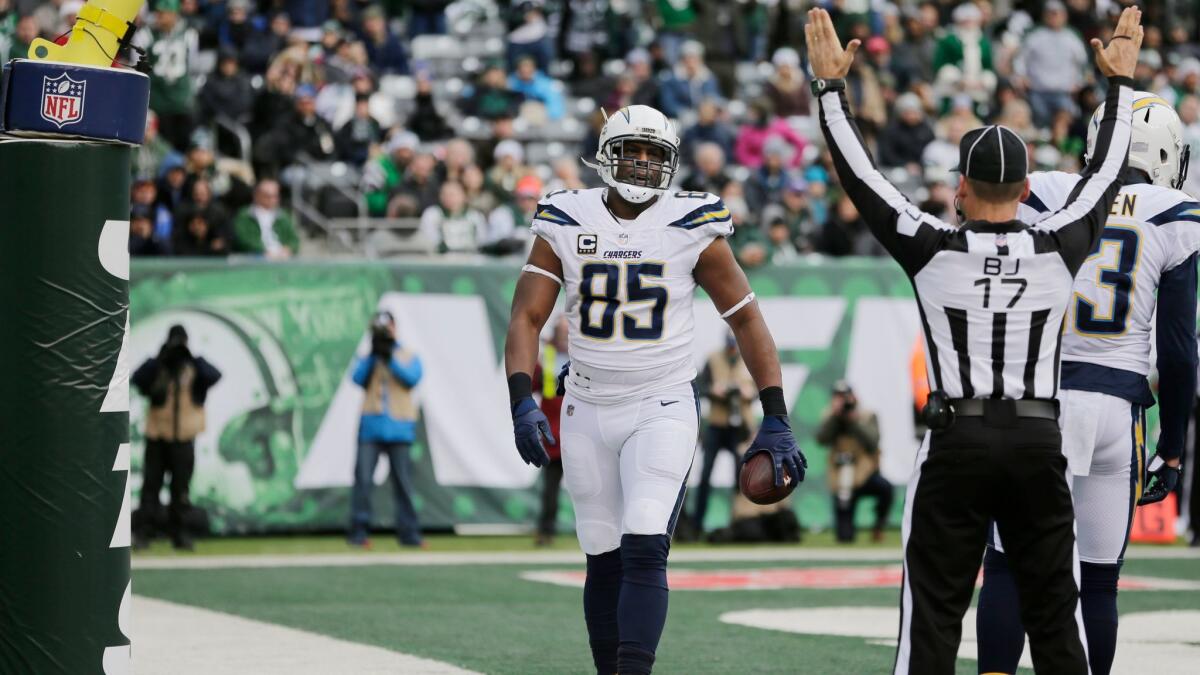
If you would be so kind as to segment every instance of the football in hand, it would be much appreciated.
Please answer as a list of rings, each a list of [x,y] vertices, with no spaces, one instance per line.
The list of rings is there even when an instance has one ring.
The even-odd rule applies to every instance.
[[[742,467],[739,477],[739,487],[742,494],[753,503],[763,505],[773,504],[786,498],[796,489],[797,483],[785,468],[783,475],[783,486],[774,485],[774,465],[770,452],[759,452],[751,457]]]

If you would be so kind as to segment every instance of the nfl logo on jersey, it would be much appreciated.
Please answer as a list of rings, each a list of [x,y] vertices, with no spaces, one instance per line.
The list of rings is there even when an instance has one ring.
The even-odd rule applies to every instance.
[[[82,118],[86,85],[84,80],[77,81],[69,77],[65,72],[54,78],[45,77],[43,87],[40,113],[42,118],[54,124],[59,128],[79,122]]]
[[[579,234],[577,240],[577,248],[579,255],[596,254],[598,245],[598,239],[596,235],[592,234]]]

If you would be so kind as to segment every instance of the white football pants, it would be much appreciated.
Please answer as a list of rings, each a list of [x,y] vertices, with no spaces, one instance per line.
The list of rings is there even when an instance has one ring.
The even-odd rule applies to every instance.
[[[1076,521],[1076,534],[1080,560],[1088,563],[1113,564],[1121,562],[1128,540],[1133,514],[1145,484],[1146,460],[1145,435],[1146,428],[1145,409],[1141,406],[1108,394],[1076,390],[1061,390],[1059,396],[1062,408],[1060,419],[1064,453],[1067,457]],[[994,546],[1003,551],[998,533],[993,525]]]
[[[565,485],[573,502],[578,537],[582,550],[590,556],[618,549],[622,534],[656,535],[672,533],[682,503],[686,478],[691,465],[698,437],[697,403],[692,385],[684,384],[622,403],[600,404],[583,401],[569,391],[564,398],[561,416],[560,438]]]

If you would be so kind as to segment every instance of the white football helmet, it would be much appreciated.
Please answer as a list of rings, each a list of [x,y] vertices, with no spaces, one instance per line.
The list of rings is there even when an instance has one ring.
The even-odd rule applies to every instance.
[[[1140,91],[1134,94],[1132,106],[1133,114],[1129,167],[1144,171],[1150,177],[1152,184],[1179,189],[1186,179],[1190,157],[1190,149],[1183,139],[1182,123],[1178,115],[1169,103],[1158,95],[1150,92]],[[1099,126],[1104,114],[1103,102],[1095,111],[1089,123],[1085,158],[1093,156]]]
[[[597,170],[604,183],[617,190],[621,197],[632,203],[645,203],[668,188],[678,169],[680,140],[674,124],[661,112],[646,105],[632,105],[620,109],[610,116],[606,115],[606,122],[601,131],[594,164],[584,159],[585,164]],[[650,143],[661,148],[664,152],[662,161],[623,160],[625,141],[636,141]],[[640,179],[631,175],[618,181],[618,171],[623,161],[635,171],[644,169],[644,178]]]

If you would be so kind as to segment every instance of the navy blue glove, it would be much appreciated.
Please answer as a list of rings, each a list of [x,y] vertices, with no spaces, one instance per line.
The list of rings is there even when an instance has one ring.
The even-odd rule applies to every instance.
[[[539,468],[549,463],[550,459],[542,444],[541,438],[543,434],[551,445],[556,445],[556,440],[551,431],[549,421],[532,397],[525,397],[513,404],[511,409],[514,427],[514,434],[518,452],[526,464],[531,464]]]
[[[563,366],[558,374],[556,382],[556,395],[560,397],[565,395],[566,391],[565,386],[566,377],[568,376],[570,365],[569,359]]]
[[[1157,478],[1143,493],[1142,497],[1137,502],[1138,506],[1160,502],[1175,489],[1179,479],[1181,471],[1179,467],[1170,467],[1164,463],[1157,469],[1150,472],[1150,476]]]
[[[804,480],[807,463],[795,440],[787,417],[780,415],[770,415],[765,417],[754,440],[743,457],[743,464],[758,452],[769,452],[774,464],[775,486],[784,486],[784,470],[790,473],[793,480],[798,483]]]

